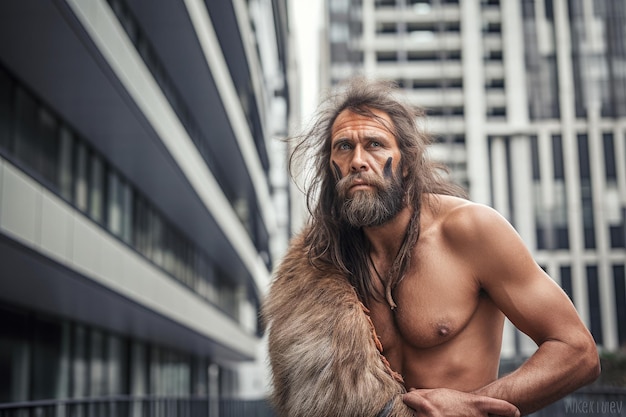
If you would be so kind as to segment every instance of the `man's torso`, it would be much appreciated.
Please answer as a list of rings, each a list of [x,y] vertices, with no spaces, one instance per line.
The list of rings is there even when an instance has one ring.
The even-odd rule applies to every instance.
[[[447,213],[458,206],[458,201],[443,198],[440,209],[422,227],[422,233],[414,251],[410,269],[393,293],[397,308],[394,312],[384,300],[369,302],[371,317],[384,349],[384,354],[394,370],[403,375],[407,388],[428,388],[445,387],[468,391],[480,388],[497,378],[503,321],[503,315],[481,288],[479,278],[474,276],[471,263],[451,247],[443,230]]]

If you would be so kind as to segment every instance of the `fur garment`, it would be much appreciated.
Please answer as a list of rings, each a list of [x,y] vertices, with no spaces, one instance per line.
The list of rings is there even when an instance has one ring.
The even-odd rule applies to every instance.
[[[387,361],[382,354],[382,347],[364,305],[360,302],[354,289],[344,276],[332,269],[321,270],[312,266],[307,255],[307,249],[301,236],[294,239],[286,256],[277,270],[267,298],[263,307],[263,316],[268,329],[270,362],[273,376],[272,402],[279,417],[375,417],[379,415],[399,417],[410,417],[414,413],[402,402],[401,395],[406,391],[399,375],[392,371]],[[390,411],[380,413],[387,407]]]

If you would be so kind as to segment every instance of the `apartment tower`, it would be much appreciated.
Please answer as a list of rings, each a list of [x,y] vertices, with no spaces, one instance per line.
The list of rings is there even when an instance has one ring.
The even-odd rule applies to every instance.
[[[285,168],[286,149],[273,137],[285,135],[290,112],[289,37],[286,0],[194,0],[154,2],[146,0],[10,0],[0,2],[0,291],[0,415],[111,416],[203,416],[266,415],[265,401],[241,401],[242,384],[237,365],[255,360],[263,344],[258,312],[275,260],[287,244],[290,217],[288,181]]]
[[[330,86],[355,73],[396,81],[411,102],[427,110],[427,127],[436,139],[430,156],[449,164],[452,178],[469,189],[472,200],[493,206],[514,225],[543,269],[567,292],[600,348],[611,351],[626,345],[626,226],[626,3],[622,0],[334,0],[326,2],[328,25],[323,82]],[[502,357],[526,357],[535,350],[532,342],[506,326]]]

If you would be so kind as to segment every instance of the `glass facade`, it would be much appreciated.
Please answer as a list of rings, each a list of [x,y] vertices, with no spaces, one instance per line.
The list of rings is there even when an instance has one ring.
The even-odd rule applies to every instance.
[[[156,81],[190,137],[220,186],[259,251],[269,254],[268,234],[263,219],[257,213],[259,212],[255,198],[233,182],[228,172],[230,167],[225,166],[215,156],[218,150],[219,139],[207,136],[202,130],[172,78],[169,74],[149,38],[124,0],[107,0],[122,26]],[[264,142],[264,137],[249,73],[246,68],[238,68],[231,54],[226,54],[225,57],[238,91],[238,96],[247,119],[261,163],[267,175],[269,168],[269,162]],[[223,23],[215,19],[218,31]],[[271,268],[271,259],[267,257],[267,266]],[[236,21],[229,28],[237,28]],[[210,11],[213,2],[207,2]]]
[[[595,0],[591,11],[587,11],[583,0],[573,0],[568,2],[572,45],[572,56],[576,97],[575,104],[577,117],[588,117],[589,106],[597,106],[601,115],[605,117],[621,117],[626,116],[626,73],[624,69],[626,58],[626,6],[622,0]]]
[[[263,285],[268,282],[274,258],[287,244],[291,226],[288,175],[282,170],[287,150],[273,138],[287,133],[291,100],[289,89],[291,70],[287,2],[282,0],[238,2],[166,2],[156,7],[149,2],[127,0],[63,1],[53,2],[0,2],[4,35],[16,41],[0,45],[0,314],[0,417],[81,417],[269,417],[262,352],[263,338],[258,316]]]
[[[558,75],[556,63],[556,50],[554,46],[554,22],[549,2],[536,2],[532,0],[522,0],[524,37],[526,40],[524,49],[526,70],[526,79],[528,95],[528,108],[531,119],[555,119],[560,117],[558,86]],[[538,35],[540,28],[544,29],[543,36],[547,37],[539,42]],[[537,20],[537,11],[545,19]],[[543,10],[536,10],[543,6],[547,7]]]
[[[17,417],[26,415],[88,417],[99,416],[138,417],[207,416],[212,402],[218,403],[218,398],[222,399],[220,416],[237,416],[237,401],[228,400],[237,384],[237,374],[227,367],[213,363],[211,358],[182,352],[144,340],[128,337],[85,324],[23,310],[17,307],[2,305],[0,309],[0,396],[0,416]],[[259,417],[272,415],[268,405],[261,401],[255,403],[239,404],[240,408],[247,404],[253,414]],[[217,399],[210,396],[212,390],[220,393]],[[229,408],[236,412],[229,413]]]
[[[7,110],[3,115],[0,140],[0,155],[18,166],[97,224],[189,289],[237,320],[240,309],[236,279],[182,233],[150,203],[149,197],[143,194],[69,126],[0,66],[0,84],[3,90],[0,106]],[[251,292],[246,298],[254,305],[259,305]]]

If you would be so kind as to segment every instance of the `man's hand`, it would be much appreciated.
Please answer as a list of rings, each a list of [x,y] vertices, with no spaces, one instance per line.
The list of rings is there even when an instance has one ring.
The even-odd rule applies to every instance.
[[[489,416],[520,417],[520,413],[517,407],[503,400],[443,388],[441,389],[420,389],[412,390],[403,396],[404,403],[415,410],[418,417],[485,417]]]

